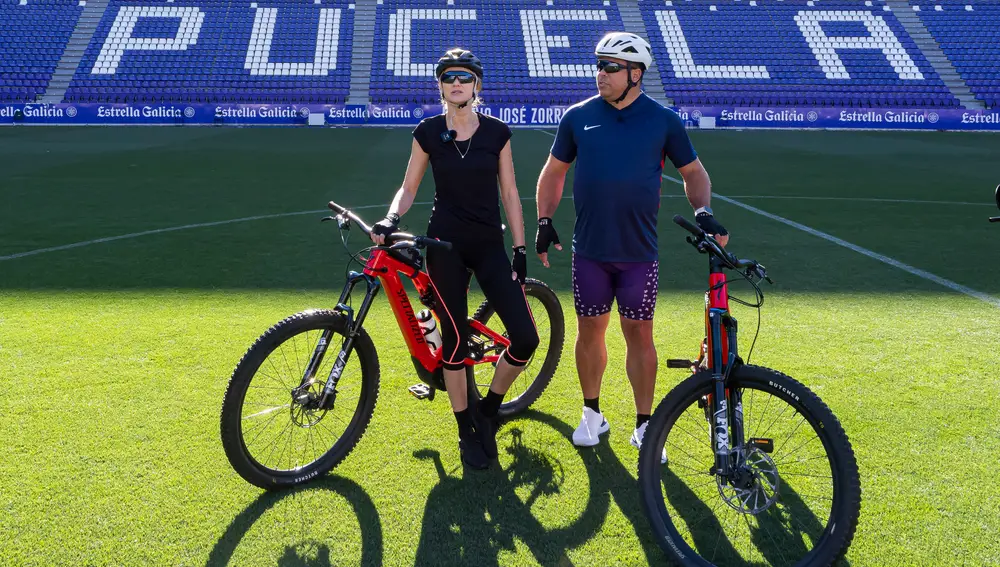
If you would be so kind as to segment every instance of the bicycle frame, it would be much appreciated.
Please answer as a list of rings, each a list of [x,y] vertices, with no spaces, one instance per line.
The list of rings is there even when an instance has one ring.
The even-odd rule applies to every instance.
[[[737,320],[730,314],[726,280],[723,261],[713,255],[709,255],[709,289],[706,293],[706,347],[705,354],[715,387],[714,393],[711,397],[713,442],[715,457],[715,475],[728,476],[733,469],[731,461],[732,447],[742,447],[744,443],[743,414],[740,392],[732,392],[726,387],[729,375],[738,360],[737,333]]]
[[[442,352],[440,347],[432,352],[426,340],[403,282],[404,277],[412,282],[422,303],[430,308],[438,295],[426,272],[408,264],[395,257],[386,249],[379,247],[372,252],[362,272],[350,271],[336,308],[348,317],[348,335],[341,347],[338,358],[327,379],[320,405],[326,408],[328,398],[335,395],[335,388],[358,335],[379,290],[384,288],[391,308],[401,331],[418,374],[436,388],[444,391],[445,387],[440,371],[442,367]],[[332,333],[328,331],[321,338],[307,368],[302,384],[308,384],[322,360]],[[479,334],[503,348],[509,347],[509,340],[477,320],[469,319],[471,334]],[[366,286],[366,294],[356,314],[347,302],[355,287],[363,281]],[[501,356],[498,352],[474,359],[467,356],[464,362],[466,366],[498,362]]]

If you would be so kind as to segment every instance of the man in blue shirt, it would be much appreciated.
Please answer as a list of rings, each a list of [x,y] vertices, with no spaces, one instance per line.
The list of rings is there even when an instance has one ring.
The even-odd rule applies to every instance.
[[[594,446],[610,426],[599,410],[600,385],[607,362],[606,334],[612,303],[616,299],[627,350],[626,372],[633,388],[637,417],[630,444],[640,447],[651,411],[657,370],[657,357],[653,340],[653,317],[658,285],[657,221],[663,164],[668,157],[684,179],[684,189],[699,226],[726,244],[728,232],[711,215],[711,182],[689,139],[680,117],[641,92],[641,78],[652,61],[649,43],[635,34],[616,32],[606,35],[596,46],[598,95],[569,108],[561,120],[551,151],[537,184],[538,229],[535,248],[544,266],[549,267],[548,248],[562,249],[551,218],[561,200],[566,173],[575,159],[577,163],[573,187],[576,222],[573,235],[573,288],[578,327],[576,362],[584,400],[580,425],[572,437],[577,446]]]

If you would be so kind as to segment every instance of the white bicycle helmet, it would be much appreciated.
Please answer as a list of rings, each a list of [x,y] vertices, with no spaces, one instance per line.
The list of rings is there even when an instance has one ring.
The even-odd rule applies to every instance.
[[[640,36],[625,32],[613,32],[604,36],[598,43],[595,49],[595,56],[600,57],[611,57],[642,64],[642,71],[648,70],[652,63],[651,47],[649,43]]]

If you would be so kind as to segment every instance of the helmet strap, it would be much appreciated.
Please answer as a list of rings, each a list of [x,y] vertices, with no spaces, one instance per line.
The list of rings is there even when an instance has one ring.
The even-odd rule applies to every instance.
[[[455,105],[457,109],[463,109],[467,107],[472,101],[476,99],[477,94],[476,90],[479,84],[479,80],[476,76],[473,84],[472,95],[470,99],[460,104]]]
[[[618,98],[613,101],[616,104],[620,103],[626,98],[631,88],[638,86],[639,82],[633,82],[631,78],[631,74],[632,66],[630,61],[626,61],[627,85],[625,89],[622,94]],[[640,83],[642,79],[640,75]]]

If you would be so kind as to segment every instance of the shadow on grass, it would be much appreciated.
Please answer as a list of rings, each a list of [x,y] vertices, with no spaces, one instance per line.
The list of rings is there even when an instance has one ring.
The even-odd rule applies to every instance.
[[[824,532],[825,525],[813,512],[788,482],[783,482],[779,490],[779,499],[766,510],[753,517],[733,513],[719,498],[711,506],[691,490],[686,482],[679,477],[668,467],[664,467],[661,474],[664,495],[688,531],[688,543],[700,556],[717,565],[736,566],[769,566],[796,565],[811,551]],[[743,522],[750,535],[751,550],[742,554],[736,548],[747,549],[746,542],[734,542],[730,539],[734,521]],[[843,558],[835,564],[842,567],[849,567],[850,563]],[[743,554],[751,555],[748,561]]]
[[[560,461],[544,451],[525,445],[522,440],[522,427],[546,426],[555,429],[567,444],[571,443],[572,428],[553,416],[535,411],[528,411],[511,420],[500,429],[508,431],[513,442],[499,450],[510,455],[510,463],[505,469],[495,464],[487,471],[469,471],[461,478],[450,476],[446,471],[436,450],[416,451],[415,457],[433,462],[441,481],[430,491],[422,522],[422,530],[414,565],[424,567],[450,565],[499,566],[501,553],[516,551],[515,539],[527,548],[538,563],[544,566],[568,567],[574,565],[567,552],[586,543],[601,530],[607,516],[612,498],[634,527],[648,564],[665,564],[665,560],[655,543],[640,508],[638,487],[630,468],[625,467],[606,442],[592,448],[579,448],[589,485],[588,499],[583,512],[557,529],[546,528],[531,512],[533,504],[540,498],[560,491],[564,472]]]
[[[210,552],[206,567],[220,567],[229,565],[237,547],[257,520],[270,509],[283,499],[307,492],[318,491],[328,491],[339,494],[349,502],[353,509],[361,529],[362,550],[359,564],[365,566],[378,566],[383,564],[383,537],[381,520],[372,500],[362,487],[348,478],[330,475],[303,486],[286,490],[263,493],[234,519]],[[287,545],[277,563],[277,567],[328,567],[338,564],[336,554],[331,562],[331,549],[326,544],[310,539],[305,539],[293,545]],[[357,558],[351,557],[352,565]]]

